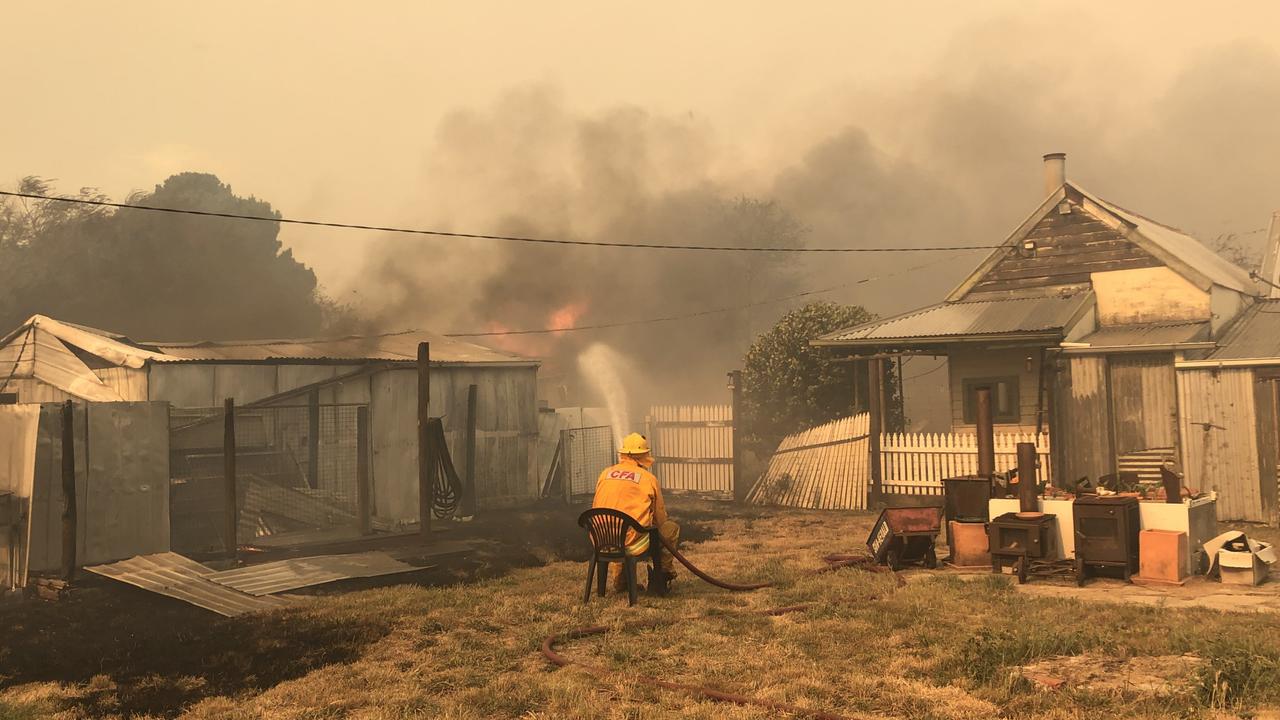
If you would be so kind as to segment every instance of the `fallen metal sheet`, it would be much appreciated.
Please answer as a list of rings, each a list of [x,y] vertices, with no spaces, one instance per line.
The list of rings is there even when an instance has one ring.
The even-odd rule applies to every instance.
[[[426,569],[395,560],[384,552],[366,552],[357,554],[317,556],[282,560],[246,567],[216,572],[208,576],[209,580],[254,596],[262,596],[345,579],[375,577]]]
[[[181,600],[228,617],[249,613],[277,609],[291,604],[288,600],[272,597],[257,597],[212,581],[210,577],[214,571],[190,559],[172,552],[141,556],[109,564],[86,567],[88,571],[156,593]]]

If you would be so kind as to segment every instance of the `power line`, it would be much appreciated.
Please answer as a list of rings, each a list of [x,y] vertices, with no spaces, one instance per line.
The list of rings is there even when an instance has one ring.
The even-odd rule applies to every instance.
[[[462,239],[480,239],[519,243],[616,248],[732,252],[801,253],[864,253],[883,252],[896,253],[971,250],[990,250],[999,247],[986,245],[913,247],[787,247],[781,246],[759,247],[631,243],[620,243],[445,231],[274,217],[130,204],[76,197],[58,197],[0,190],[0,196],[4,196],[142,211],[320,227],[371,231]]]
[[[456,333],[448,333],[445,337],[468,338],[524,335],[548,334],[607,329],[682,320],[742,310],[835,291],[901,275],[954,259],[960,256],[956,255],[943,258],[887,274],[867,277],[851,282],[820,289],[806,291],[789,295],[771,298],[743,305],[710,309],[684,314],[627,321],[561,328],[547,328],[501,331]]]

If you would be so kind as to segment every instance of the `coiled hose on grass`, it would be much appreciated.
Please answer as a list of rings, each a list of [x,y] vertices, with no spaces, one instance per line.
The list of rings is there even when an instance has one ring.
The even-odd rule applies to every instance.
[[[635,681],[661,689],[686,692],[709,700],[763,708],[776,712],[783,712],[823,720],[852,720],[848,716],[724,692],[703,686],[673,682],[649,676],[636,676]],[[610,674],[607,669],[573,661],[556,651],[556,645],[564,641],[608,633],[613,629],[606,626],[590,626],[549,635],[542,641],[541,652],[547,660],[559,667],[575,664],[593,674],[599,676]],[[906,585],[902,577],[888,568],[875,564],[872,557],[864,555],[830,554],[824,557],[826,565],[809,572],[820,574],[846,567],[858,567],[864,570],[893,573],[899,587]],[[661,538],[663,545],[671,555],[696,576],[709,584],[731,591],[750,591],[773,586],[772,582],[741,584],[719,580],[699,569],[665,538]],[[813,602],[754,611],[748,614],[775,616],[811,609]],[[633,630],[650,629],[671,624],[673,620],[626,624],[620,629]],[[866,600],[877,600],[879,596],[871,596]]]

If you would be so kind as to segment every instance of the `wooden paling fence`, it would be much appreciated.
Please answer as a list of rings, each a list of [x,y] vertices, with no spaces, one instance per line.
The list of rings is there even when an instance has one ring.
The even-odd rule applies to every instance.
[[[971,433],[886,433],[881,436],[882,481],[883,491],[888,494],[927,495],[941,495],[943,491],[942,479],[977,474],[977,454],[976,435]],[[1032,442],[1036,444],[1040,462],[1039,477],[1040,482],[1052,479],[1049,438],[1048,433],[996,433],[994,439],[996,472],[1005,472],[1017,466],[1016,448],[1019,443]]]
[[[864,414],[836,420],[784,438],[770,461],[768,468],[749,493],[748,502],[818,509],[864,509],[866,505],[869,477],[869,460],[868,447],[869,415]]]
[[[732,405],[721,405],[668,405],[651,407],[647,420],[648,434],[655,457],[655,471],[661,479],[663,490],[733,494],[733,426]]]

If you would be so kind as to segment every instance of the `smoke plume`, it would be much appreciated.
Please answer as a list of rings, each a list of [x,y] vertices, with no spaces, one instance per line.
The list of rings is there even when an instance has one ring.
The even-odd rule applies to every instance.
[[[586,112],[571,108],[553,87],[514,90],[488,107],[459,110],[442,122],[422,163],[422,186],[405,219],[425,226],[625,243],[686,243],[735,245],[944,246],[999,243],[1043,198],[1039,157],[1046,152],[1067,151],[1069,178],[1110,199],[1209,240],[1232,232],[1257,245],[1270,213],[1280,201],[1280,175],[1271,169],[1280,141],[1270,122],[1280,109],[1280,58],[1270,49],[1232,45],[1206,51],[1162,84],[1134,88],[1106,83],[1106,73],[1125,63],[1118,48],[1095,48],[1082,60],[1071,36],[1045,41],[1034,26],[991,27],[958,40],[933,71],[891,88],[835,87],[812,108],[798,107],[787,129],[758,147],[731,146],[694,114],[669,116],[629,106]],[[820,298],[861,305],[883,314],[935,302],[981,258],[981,252],[806,257],[532,246],[485,242],[383,240],[376,245],[361,276],[362,311],[377,328],[427,327],[448,331],[496,331],[606,324],[753,304],[803,290],[850,284]],[[635,375],[627,378],[633,409],[660,402],[724,401],[724,372],[738,366],[748,343],[799,299],[682,320],[595,331],[491,337],[478,340],[545,359],[544,384],[569,389],[557,402],[600,402],[578,376],[577,358],[594,342],[625,356]],[[1019,46],[1034,42],[1074,62],[1009,63]]]

